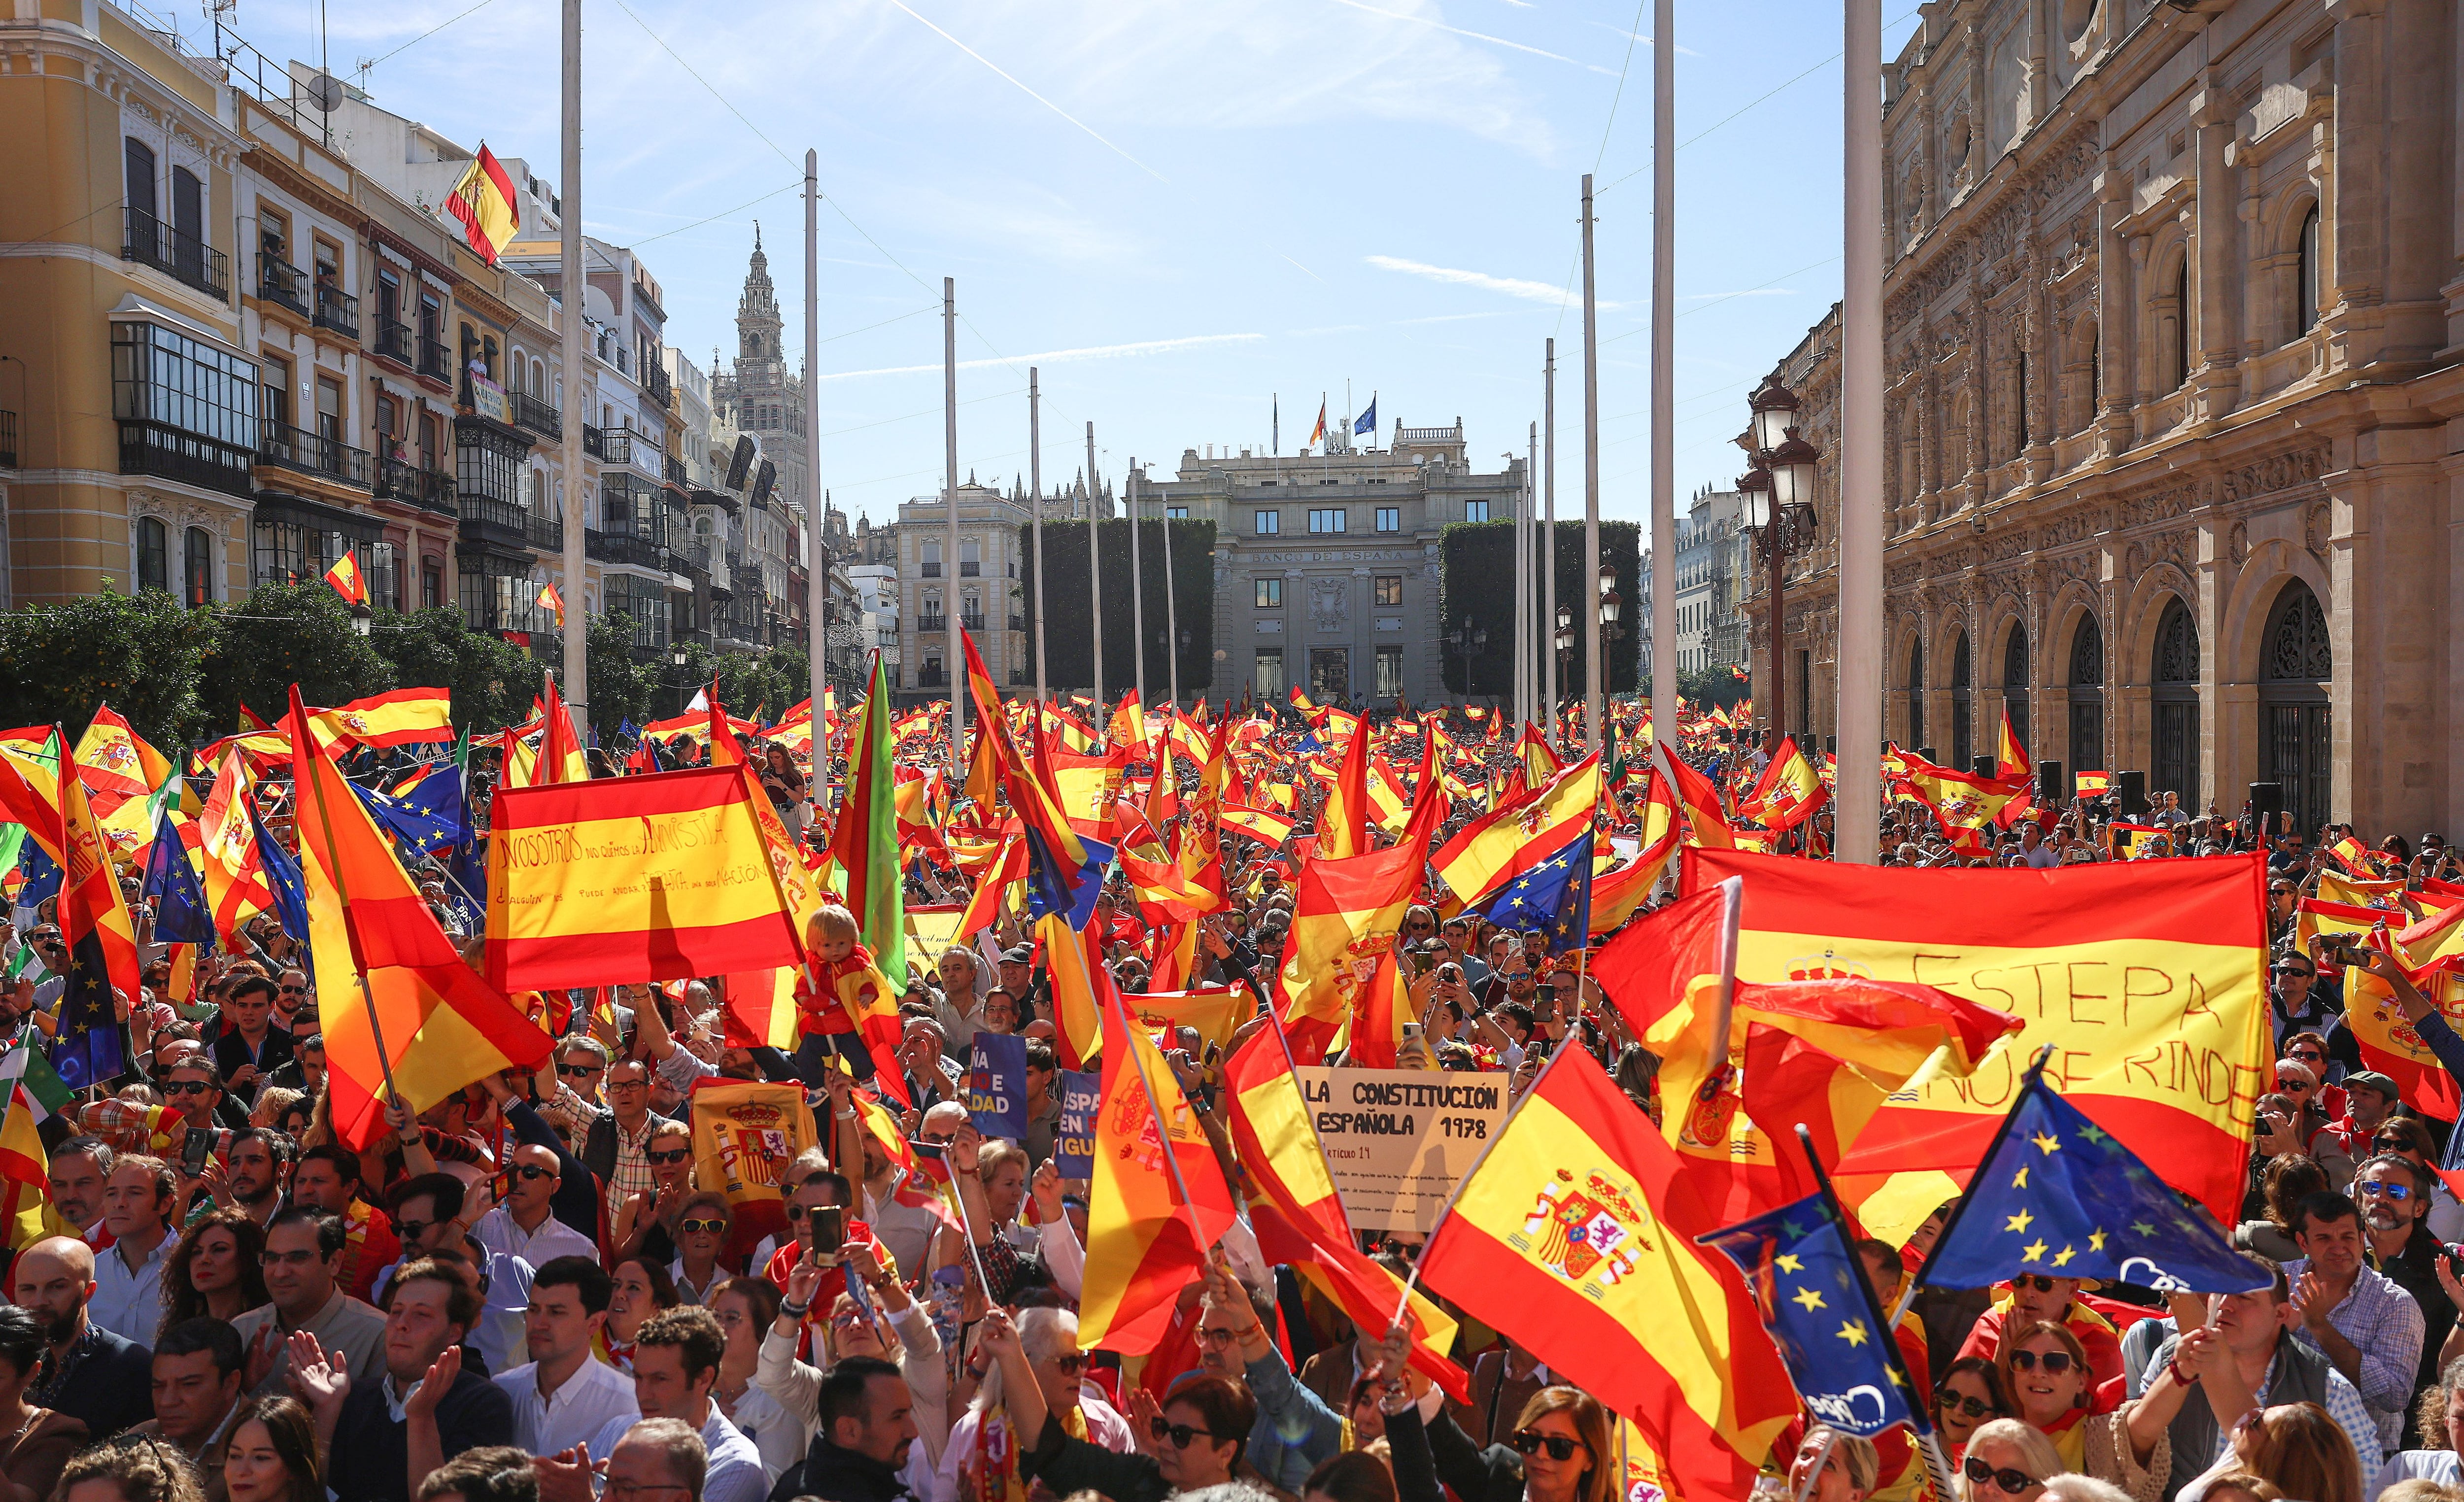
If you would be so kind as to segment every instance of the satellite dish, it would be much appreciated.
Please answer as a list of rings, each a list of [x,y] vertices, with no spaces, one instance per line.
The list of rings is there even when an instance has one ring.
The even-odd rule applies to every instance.
[[[330,113],[339,107],[344,97],[345,88],[340,79],[328,73],[321,71],[305,82],[304,88],[310,99],[320,112]]]

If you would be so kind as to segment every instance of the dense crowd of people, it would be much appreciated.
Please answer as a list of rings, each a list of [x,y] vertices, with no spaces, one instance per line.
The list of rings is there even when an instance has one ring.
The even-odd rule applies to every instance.
[[[1377,1502],[1606,1502],[1627,1490],[1616,1417],[1497,1331],[1467,1321],[1455,1357],[1471,1375],[1463,1403],[1411,1368],[1398,1332],[1356,1327],[1236,1222],[1146,1358],[1079,1348],[1089,1183],[1059,1172],[1062,1108],[1050,969],[1015,913],[934,955],[913,944],[900,1005],[901,1134],[947,1163],[958,1215],[923,1204],[858,1106],[870,1060],[841,1069],[732,1043],[721,978],[573,994],[545,1066],[486,1076],[353,1150],[334,1132],[314,970],[271,913],[176,1000],[164,946],[148,943],[145,994],[127,1000],[128,1072],[44,1124],[51,1203],[64,1229],[14,1253],[0,1312],[0,1502],[1010,1502],[1075,1496]],[[1898,1336],[1959,1496],[1982,1502],[2464,1501],[2464,1268],[2444,1243],[2464,1231],[2464,1207],[2439,1170],[2458,1167],[2464,1136],[2406,1107],[2395,1080],[2367,1068],[2342,1011],[2350,968],[2371,969],[2459,1083],[2464,1041],[2387,957],[2297,938],[2296,912],[2347,829],[2260,835],[2261,819],[2192,816],[2171,793],[2145,816],[2192,855],[2265,848],[2273,874],[2273,1090],[2259,1102],[2238,1246],[2270,1271],[2270,1288],[2212,1298],[2032,1274],[1991,1290],[1920,1292]],[[1660,1116],[1657,1067],[1573,949],[1432,902],[1410,907],[1396,937],[1419,1030],[1402,1067],[1506,1071],[1519,1093],[1561,1046],[1590,1050],[1636,1103]],[[695,1164],[695,1085],[759,1077],[804,1084],[821,1139],[780,1174],[783,1230],[755,1239]],[[1240,986],[1263,1012],[1294,915],[1292,851],[1225,833],[1226,909],[1204,919],[1191,987]],[[1987,855],[1968,855],[1904,802],[1885,812],[1890,860],[2045,866],[2116,858],[2111,804],[2086,800],[1986,833]],[[1771,1458],[1766,1489],[1821,1502],[1938,1495],[1920,1448],[1805,1425]],[[72,964],[49,907],[24,908],[1,953],[0,1029],[39,1047]],[[1026,1130],[1015,1139],[980,1137],[967,1104],[967,1057],[979,1033],[1025,1039]],[[1253,1015],[1226,1041],[1181,1027],[1165,1053],[1235,1186],[1244,1176],[1224,1119],[1222,1058],[1265,1023]],[[1144,992],[1157,958],[1133,891],[1115,871],[1092,919],[1119,989]],[[761,747],[763,784],[798,834],[825,838],[797,757]],[[1907,1246],[1859,1244],[1878,1298],[1892,1308],[1945,1219],[1939,1212]],[[2439,837],[2387,838],[2388,870],[2416,891],[2460,872]],[[964,901],[969,880],[949,862],[918,854],[906,875],[913,903]],[[1629,859],[1645,818],[1639,778],[1615,782],[1602,825]],[[410,862],[441,921],[459,938],[473,927],[433,861]],[[1397,1230],[1363,1245],[1399,1276],[1421,1237]],[[1759,750],[1703,756],[1710,777],[1750,781]],[[1321,793],[1304,785],[1288,806],[1305,831]]]

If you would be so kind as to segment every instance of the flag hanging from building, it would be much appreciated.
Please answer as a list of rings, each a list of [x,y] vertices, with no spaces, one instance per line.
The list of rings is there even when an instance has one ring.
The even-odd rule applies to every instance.
[[[347,550],[326,571],[324,578],[342,599],[355,606],[364,607],[368,603],[366,586],[356,562],[355,550]]]
[[[492,266],[496,265],[500,252],[519,229],[517,201],[508,173],[483,141],[477,154],[447,201],[447,210],[463,225],[467,244]]]

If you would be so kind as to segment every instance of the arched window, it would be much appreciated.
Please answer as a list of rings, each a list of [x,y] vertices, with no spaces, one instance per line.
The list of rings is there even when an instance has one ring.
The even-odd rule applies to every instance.
[[[2104,768],[2102,710],[2104,664],[2101,627],[2093,611],[2083,613],[2075,632],[2069,659],[2067,697],[2069,702],[2069,752],[2072,770],[2097,770]]]
[[[1907,672],[1908,745],[1913,748],[1925,748],[1927,743],[1925,709],[1923,640],[1919,638],[1911,644]]]
[[[1971,654],[1969,637],[1964,630],[1956,637],[1953,648],[1949,690],[1951,724],[1951,764],[1963,771],[1969,767],[1974,755],[1971,706]]]
[[[2332,790],[2329,692],[2334,674],[2334,652],[2323,612],[2312,589],[2299,579],[2287,582],[2271,611],[2260,646],[2261,779],[2281,784],[2286,809],[2295,816],[2295,828],[2311,838],[2329,820]]]
[[[2190,370],[2190,318],[2189,258],[2187,251],[2176,270],[2172,292],[2174,314],[2171,346],[2172,366],[2167,390],[2186,383]]]
[[[209,534],[203,528],[191,527],[187,529],[184,543],[185,602],[191,609],[212,601],[212,545]]]
[[[2320,264],[2319,257],[2320,215],[2318,208],[2314,203],[2307,211],[2298,234],[2295,289],[2296,305],[2293,310],[2292,327],[2296,337],[2308,332],[2317,323],[2321,299],[2319,278]]]
[[[2003,665],[2004,702],[2014,737],[2022,747],[2030,744],[2029,726],[2030,658],[2025,624],[2014,622],[2007,638]]]
[[[139,589],[168,591],[167,531],[163,521],[154,517],[143,517],[139,521],[137,542],[137,585]]]
[[[2189,607],[2177,597],[2169,600],[2160,617],[2153,647],[2150,677],[2153,717],[2151,797],[2166,791],[2180,792],[2185,807],[2196,807],[2199,792],[2198,735],[2200,657],[2196,628]]]

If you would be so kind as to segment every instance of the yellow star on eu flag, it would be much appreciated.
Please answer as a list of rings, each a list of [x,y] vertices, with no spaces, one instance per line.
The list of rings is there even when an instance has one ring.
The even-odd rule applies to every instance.
[[[1800,1290],[1791,1297],[1809,1313],[1824,1308],[1825,1302],[1817,1292],[1810,1288]]]
[[[2049,1132],[2044,1132],[2030,1139],[2042,1152],[2049,1155],[2057,1150],[2060,1145],[2058,1139]]]
[[[1796,1273],[1802,1271],[1802,1258],[1793,1253],[1782,1253],[1774,1259],[1776,1265],[1781,1270],[1791,1273]]]
[[[2022,1249],[2024,1260],[2030,1262],[2039,1261],[2048,1248],[2046,1243],[2040,1240]]]
[[[2054,1257],[2052,1265],[2057,1268],[2062,1267],[2075,1258],[2076,1254],[2074,1248],[2066,1244],[2058,1253]]]
[[[2022,1233],[2026,1232],[2035,1218],[2032,1213],[2024,1208],[2017,1213],[2010,1217],[2006,1224],[2006,1230]]]
[[[2100,1227],[2092,1233],[2089,1239],[2090,1251],[2101,1251],[2108,1235]]]
[[[2013,1188],[2026,1188],[2028,1180],[2028,1168],[2023,1165],[2015,1172],[2013,1182]]]
[[[1839,1337],[1845,1340],[1853,1347],[1860,1347],[1869,1336],[1865,1327],[1861,1321],[1851,1320],[1843,1324],[1838,1334]]]

